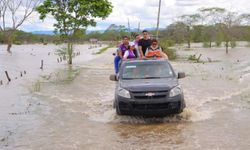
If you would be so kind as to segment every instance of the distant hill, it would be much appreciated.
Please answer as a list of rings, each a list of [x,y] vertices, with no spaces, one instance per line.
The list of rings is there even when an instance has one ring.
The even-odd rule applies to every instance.
[[[31,32],[32,34],[39,35],[54,35],[54,31],[35,31]]]
[[[104,33],[106,31],[118,31],[122,29],[120,28],[122,28],[127,31],[129,30],[126,28],[123,27],[125,26],[119,26],[112,24],[114,25],[110,25],[106,30],[88,30],[87,29],[86,34],[91,34],[89,33],[95,32]],[[52,31],[47,30],[49,31],[35,31],[31,32],[32,34],[39,35],[55,35],[54,32],[55,31],[50,30]],[[138,29],[137,28],[134,28],[130,29],[130,32],[138,32]],[[155,28],[145,28],[146,29],[145,30],[152,31],[157,29]],[[160,30],[162,30],[165,28],[160,28]],[[142,28],[140,31],[144,30],[144,28],[143,30]]]

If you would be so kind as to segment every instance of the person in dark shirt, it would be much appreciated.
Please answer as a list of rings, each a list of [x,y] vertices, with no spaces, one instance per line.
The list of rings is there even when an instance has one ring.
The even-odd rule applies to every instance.
[[[151,46],[152,42],[150,38],[149,39],[149,34],[147,30],[145,30],[141,33],[143,33],[143,38],[139,40],[139,43],[138,44],[141,58],[144,58],[145,56],[145,55],[147,48]]]

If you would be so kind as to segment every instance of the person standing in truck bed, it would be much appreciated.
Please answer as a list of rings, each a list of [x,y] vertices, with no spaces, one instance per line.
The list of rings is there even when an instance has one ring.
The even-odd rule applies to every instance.
[[[139,45],[140,57],[143,58],[145,57],[145,55],[147,48],[151,46],[152,42],[149,36],[149,34],[147,30],[145,30],[141,33],[143,33],[143,38],[139,40],[138,47]]]
[[[122,58],[123,60],[123,56],[126,50],[129,50],[129,38],[128,36],[124,36],[122,40],[122,44],[120,44],[117,50],[117,55],[114,59],[114,63],[115,73],[118,74],[119,70],[119,63],[120,65]]]
[[[151,46],[147,48],[145,55],[145,57],[150,58],[155,58],[153,57],[159,58],[163,58],[168,59],[168,58],[167,54],[164,53],[161,48],[158,44],[158,41],[155,39],[152,40],[152,44]]]

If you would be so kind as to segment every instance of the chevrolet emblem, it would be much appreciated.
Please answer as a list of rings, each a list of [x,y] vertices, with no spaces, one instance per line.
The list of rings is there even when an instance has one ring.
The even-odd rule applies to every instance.
[[[155,93],[146,93],[145,96],[151,97],[155,95]]]

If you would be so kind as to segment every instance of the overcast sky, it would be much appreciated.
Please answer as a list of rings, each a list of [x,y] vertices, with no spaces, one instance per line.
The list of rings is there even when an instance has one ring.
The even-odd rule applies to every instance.
[[[97,19],[98,23],[96,27],[89,27],[88,30],[102,30],[107,28],[110,24],[125,25],[127,26],[128,19],[129,17],[131,28],[137,28],[139,21],[141,25],[141,29],[145,28],[156,27],[156,21],[158,8],[158,4],[159,0],[109,0],[114,6],[112,14],[105,20]],[[179,16],[185,14],[189,14],[194,13],[198,8],[205,7],[220,7],[225,8],[232,11],[236,11],[240,13],[250,13],[250,0],[162,0],[162,6],[160,27],[164,28],[172,22]],[[37,13],[34,13],[30,18],[22,27],[23,30],[28,31],[53,30],[53,22],[54,22],[53,18],[48,18],[43,22],[38,19]]]

